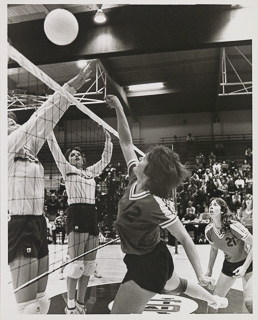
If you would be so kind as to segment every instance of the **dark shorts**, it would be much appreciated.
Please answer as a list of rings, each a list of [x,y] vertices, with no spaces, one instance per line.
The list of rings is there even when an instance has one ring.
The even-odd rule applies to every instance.
[[[22,255],[26,257],[35,258],[39,259],[44,257],[48,255],[47,227],[46,220],[43,215],[39,216],[29,215],[13,215],[8,223],[8,263],[12,262],[16,258]]]
[[[245,261],[245,260],[240,261],[235,263],[230,262],[226,260],[224,260],[222,269],[222,273],[230,277],[233,277],[234,275],[233,271],[237,268],[243,265]],[[253,270],[252,265],[252,261],[248,268],[246,272],[247,273],[252,272]]]
[[[165,243],[162,241],[157,244],[157,245],[153,251],[147,254],[143,255],[139,255],[125,254],[124,261],[128,270],[122,282],[123,283],[132,280],[136,282],[141,288],[157,293],[161,293],[166,283],[171,277],[173,273],[174,267],[173,260],[171,255]]]
[[[97,217],[97,211],[95,207],[95,204],[85,204],[82,203],[78,204],[73,204],[69,206],[66,212],[67,216],[66,223],[66,228],[67,236],[71,231],[82,233],[88,233],[91,235],[97,236],[99,235],[99,231]]]

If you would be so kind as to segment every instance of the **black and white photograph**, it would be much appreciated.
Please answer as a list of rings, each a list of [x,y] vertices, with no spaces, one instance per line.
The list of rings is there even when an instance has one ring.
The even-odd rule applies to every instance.
[[[54,319],[77,315],[101,319],[125,317],[189,319],[214,314],[213,319],[229,318],[252,319],[257,315],[256,273],[254,269],[256,229],[253,214],[256,207],[255,189],[255,153],[257,86],[257,37],[258,1],[101,1],[5,1],[1,2],[1,163],[1,319],[27,319],[27,315],[43,315],[44,319]]]

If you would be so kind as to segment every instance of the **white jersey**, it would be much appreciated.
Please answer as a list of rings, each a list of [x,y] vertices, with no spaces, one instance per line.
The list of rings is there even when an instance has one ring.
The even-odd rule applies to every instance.
[[[65,182],[66,190],[68,198],[68,204],[81,203],[95,204],[95,193],[96,183],[94,178],[100,174],[103,170],[109,163],[112,157],[113,145],[110,140],[106,140],[104,150],[102,154],[101,160],[95,164],[86,168],[86,170],[78,169],[67,161],[60,148],[56,140],[55,136],[52,131],[47,140],[50,149],[52,153],[58,168],[60,171]]]
[[[47,137],[69,106],[70,102],[58,93],[54,93],[30,118],[28,121],[8,136],[8,174],[9,178],[8,183],[8,210],[10,215],[42,215],[44,206],[44,169],[36,156],[43,145]],[[77,92],[66,83],[63,88],[73,94]]]

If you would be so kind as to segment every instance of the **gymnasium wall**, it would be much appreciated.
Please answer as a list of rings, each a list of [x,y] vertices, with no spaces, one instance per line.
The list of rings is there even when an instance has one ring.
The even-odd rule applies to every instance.
[[[133,135],[133,139],[144,139],[144,143],[158,143],[160,137],[172,137],[176,135],[179,137],[186,136],[190,131],[194,136],[203,135],[210,135],[215,134],[219,135],[240,134],[252,134],[252,111],[220,112],[219,116],[220,122],[215,124],[213,123],[212,114],[210,113],[193,113],[169,115],[160,115],[139,117],[137,122],[133,122],[129,116],[129,122]],[[86,137],[87,133],[91,128],[90,120],[74,120],[66,123],[65,132],[66,130],[66,141],[69,142],[73,140],[79,131],[81,136]],[[106,118],[105,121],[111,126],[116,129],[116,118]],[[64,133],[60,133],[61,136]]]
[[[252,134],[252,115],[251,111],[236,111],[232,112],[221,112],[219,115],[220,123],[213,123],[211,113],[199,113],[151,116],[139,117],[137,122],[133,122],[129,117],[129,122],[133,135],[133,139],[144,139],[144,144],[153,144],[158,143],[161,137],[172,137],[176,135],[179,137],[185,137],[190,131],[194,136],[207,135],[218,134],[226,135],[235,134]],[[64,128],[56,127],[55,132],[59,143],[66,143],[67,146],[75,141],[80,141],[83,143],[96,142],[97,147],[91,155],[91,149],[83,148],[87,154],[87,158],[91,162],[90,155],[98,159],[99,159],[102,152],[104,139],[94,134],[97,124],[90,120],[75,120],[63,122]],[[51,159],[50,168],[44,163],[46,175],[45,180],[45,185],[47,189],[58,189],[59,185],[60,175],[57,170],[54,170],[55,166],[53,159]],[[106,118],[105,121],[116,130],[116,118]],[[120,148],[116,143],[116,148],[114,154],[118,155]],[[117,162],[117,159],[112,159],[113,164]],[[53,173],[49,176],[49,172]],[[112,139],[117,141],[117,138]],[[123,158],[121,153],[122,160]]]

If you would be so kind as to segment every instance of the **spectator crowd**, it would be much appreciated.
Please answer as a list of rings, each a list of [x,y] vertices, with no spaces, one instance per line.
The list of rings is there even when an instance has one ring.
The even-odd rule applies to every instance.
[[[177,188],[175,204],[178,215],[191,235],[195,243],[201,243],[205,242],[204,232],[205,226],[209,220],[208,205],[211,198],[216,197],[220,197],[226,201],[231,211],[239,218],[244,206],[244,200],[246,196],[252,195],[253,191],[252,160],[252,153],[249,147],[244,156],[242,164],[238,165],[234,159],[228,161],[216,159],[216,152],[211,152],[207,159],[200,152],[196,157],[196,162],[184,184]],[[96,179],[96,207],[98,214],[99,229],[104,238],[113,238],[117,235],[114,225],[117,215],[118,202],[123,195],[128,183],[128,177],[126,168],[119,163],[115,165],[109,164]],[[55,244],[57,231],[62,232],[62,243],[64,243],[64,223],[61,229],[55,220],[59,217],[61,212],[63,222],[65,215],[65,211],[68,205],[66,192],[64,183],[61,178],[59,190],[55,190],[45,191],[45,216],[54,222],[51,234]]]

